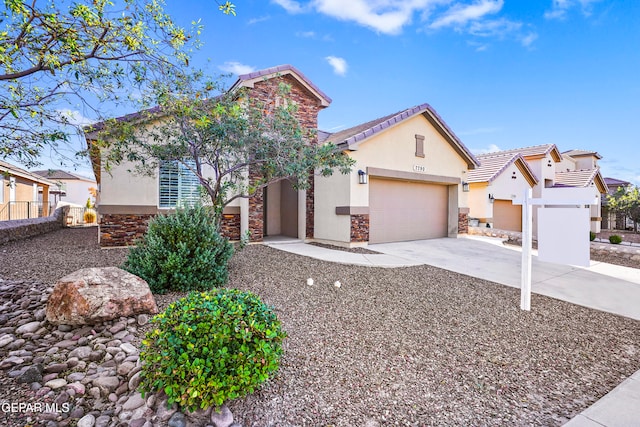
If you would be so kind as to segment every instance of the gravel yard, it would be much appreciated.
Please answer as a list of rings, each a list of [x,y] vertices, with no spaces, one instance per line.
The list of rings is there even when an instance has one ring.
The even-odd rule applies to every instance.
[[[510,425],[561,425],[593,403],[640,368],[640,327],[639,322],[533,294],[531,312],[519,311],[519,290],[428,266],[392,269],[347,266],[306,258],[253,244],[234,256],[230,264],[230,286],[255,292],[275,308],[288,335],[279,375],[255,394],[229,404],[237,420],[245,426],[265,426]],[[0,278],[29,280],[53,284],[57,278],[83,267],[121,265],[127,249],[99,249],[94,229],[66,229],[28,240],[0,246]],[[159,297],[161,309],[179,294]],[[313,287],[305,284],[309,276],[315,280]],[[339,289],[333,285],[337,279],[343,284]],[[6,396],[0,389],[0,400]]]

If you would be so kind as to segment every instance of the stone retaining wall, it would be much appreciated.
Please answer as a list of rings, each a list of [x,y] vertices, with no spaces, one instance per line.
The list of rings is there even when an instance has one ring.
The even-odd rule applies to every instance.
[[[0,245],[16,240],[20,240],[47,233],[65,227],[65,218],[69,209],[68,206],[57,208],[52,216],[46,217],[26,219],[6,221],[0,222]]]

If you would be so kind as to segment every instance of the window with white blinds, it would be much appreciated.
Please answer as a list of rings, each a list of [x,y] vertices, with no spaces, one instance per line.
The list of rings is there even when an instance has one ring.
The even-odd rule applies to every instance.
[[[200,197],[199,182],[198,178],[184,165],[176,161],[162,161],[159,169],[159,208],[171,208],[188,206],[192,206],[199,201]],[[191,167],[195,167],[194,162],[187,161]]]

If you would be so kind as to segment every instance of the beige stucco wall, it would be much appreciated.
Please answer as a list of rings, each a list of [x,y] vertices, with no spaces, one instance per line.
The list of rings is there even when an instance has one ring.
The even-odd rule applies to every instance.
[[[103,167],[101,171],[100,198],[99,196],[100,206],[124,206],[158,206],[158,176],[145,176],[130,172],[136,166],[133,163],[125,161],[120,164],[112,167],[111,171],[107,172]]]
[[[88,198],[91,198],[92,202],[94,200],[89,191],[90,187],[97,188],[97,185],[95,181],[87,180],[57,180],[65,184],[66,191],[66,196],[63,196],[61,200],[67,202],[76,204],[85,205]]]
[[[350,192],[352,177],[351,175],[344,175],[335,170],[333,175],[329,177],[316,176],[314,186],[314,239],[340,242],[350,242],[350,216],[346,215],[336,215],[336,206],[350,206]],[[356,172],[356,186],[357,184],[357,174]]]
[[[489,190],[488,183],[477,183],[470,183],[470,190],[468,194],[469,216],[471,218],[484,220],[484,219],[493,217],[493,207],[489,202],[488,198]]]

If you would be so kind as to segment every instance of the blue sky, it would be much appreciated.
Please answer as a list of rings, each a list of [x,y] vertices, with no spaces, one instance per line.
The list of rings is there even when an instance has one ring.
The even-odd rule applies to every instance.
[[[200,18],[205,26],[202,36],[203,48],[194,54],[194,63],[213,75],[225,72],[238,74],[286,63],[294,65],[334,100],[330,107],[319,113],[320,129],[335,131],[425,102],[430,103],[473,153],[555,142],[562,152],[571,149],[597,150],[603,157],[600,163],[603,174],[640,184],[640,137],[636,128],[640,120],[640,1],[634,0],[348,0],[235,0],[237,17],[218,13],[215,1],[168,0],[167,11],[184,26]]]

